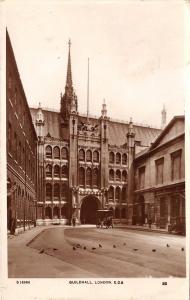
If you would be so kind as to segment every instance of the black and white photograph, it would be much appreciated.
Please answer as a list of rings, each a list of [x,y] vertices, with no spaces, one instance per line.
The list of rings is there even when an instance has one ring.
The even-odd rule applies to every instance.
[[[6,57],[5,67],[6,79],[4,110],[6,115],[3,129],[5,137],[6,157],[4,161],[6,182],[4,229],[7,247],[7,278],[26,285],[34,279],[61,279],[68,282],[69,288],[82,284],[89,288],[99,284],[99,289],[110,288],[115,284],[125,290],[128,280],[157,279],[167,291],[168,280],[181,280],[181,287],[175,297],[168,294],[164,299],[186,300],[185,289],[188,271],[187,262],[186,220],[185,157],[185,97],[184,82],[185,60],[185,18],[188,1],[135,0],[131,1],[15,1],[4,2]],[[134,293],[134,300],[157,298],[140,298]],[[123,294],[116,299],[126,299]],[[59,299],[80,299],[74,298],[54,298]]]

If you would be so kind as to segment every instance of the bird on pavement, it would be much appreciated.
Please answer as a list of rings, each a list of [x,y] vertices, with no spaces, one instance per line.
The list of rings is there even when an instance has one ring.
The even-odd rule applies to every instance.
[[[53,250],[59,250],[57,248],[53,248]]]
[[[165,246],[170,247],[170,245],[168,244]]]
[[[181,251],[184,251],[184,248],[182,246]]]
[[[99,248],[102,248],[102,246],[103,245],[99,244]]]
[[[77,244],[76,247],[79,248],[82,246],[79,244]]]
[[[83,249],[86,250],[86,246],[84,246]]]
[[[116,245],[113,245],[113,248],[116,248]]]
[[[41,254],[44,253],[45,250],[43,249],[41,249],[39,253]]]
[[[127,243],[123,243],[124,247],[126,244]]]
[[[73,250],[76,250],[76,247],[73,246]]]
[[[134,251],[138,251],[138,249],[136,248],[133,249]]]
[[[156,252],[156,249],[152,249],[152,252]]]
[[[95,250],[97,248],[93,247],[92,246],[92,250]]]

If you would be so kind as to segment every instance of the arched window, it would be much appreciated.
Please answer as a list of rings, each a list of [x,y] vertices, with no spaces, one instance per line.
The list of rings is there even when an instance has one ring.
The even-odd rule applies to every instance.
[[[98,170],[96,167],[93,171],[93,186],[99,187],[98,186]]]
[[[55,160],[56,159],[60,159],[60,151],[59,147],[55,146],[53,150]]]
[[[110,200],[114,200],[114,187],[112,186],[110,186],[108,196]]]
[[[52,209],[50,207],[46,207],[45,210],[45,218],[52,219]]]
[[[84,187],[85,183],[85,172],[84,168],[79,168],[79,185]]]
[[[109,163],[114,163],[115,156],[113,152],[110,152],[109,155]]]
[[[55,183],[54,186],[54,198],[59,198],[60,196],[60,187],[58,183]]]
[[[53,217],[55,218],[59,218],[59,209],[56,205],[53,209]]]
[[[46,200],[51,200],[52,196],[52,185],[49,183],[47,183],[46,186]]]
[[[48,164],[46,167],[46,177],[52,177],[52,166]]]
[[[122,200],[123,204],[125,201],[126,203],[127,193],[126,187],[123,187],[122,190]]]
[[[89,150],[87,150],[86,155],[86,160],[87,162],[91,162],[92,160],[92,152]]]
[[[80,149],[79,152],[79,161],[85,161],[85,151],[82,149]]]
[[[120,200],[120,196],[121,192],[120,187],[116,187],[115,196],[115,200],[118,201]]]
[[[61,157],[62,159],[66,159],[67,161],[68,157],[68,152],[67,148],[63,147],[61,150]]]
[[[109,179],[110,181],[114,181],[114,170],[112,169],[110,170],[109,171]]]
[[[91,186],[92,184],[92,170],[89,168],[87,168],[86,173],[86,184],[87,186]]]
[[[120,153],[116,153],[116,164],[121,164],[121,154]]]
[[[124,218],[122,219],[126,218],[126,208],[123,207],[121,211],[121,218]]]
[[[63,184],[61,190],[61,196],[62,198],[66,198],[67,196],[67,194],[68,188],[66,184]]]
[[[61,210],[61,214],[62,218],[66,218],[66,214],[67,208],[66,210],[66,205],[62,207]]]
[[[68,176],[68,170],[67,166],[63,165],[65,166],[62,166],[62,177],[65,178]]]
[[[60,177],[60,167],[57,165],[55,165],[54,168],[54,177]]]
[[[127,155],[124,153],[122,156],[122,164],[126,165],[127,163]]]
[[[93,162],[99,162],[99,152],[98,151],[94,151],[93,154]]]
[[[116,173],[116,181],[121,181],[121,174],[120,170],[117,170]]]
[[[52,147],[48,145],[47,147],[46,145],[46,158],[52,158]]]
[[[118,207],[116,207],[115,212],[115,217],[117,220],[120,216],[120,212]]]
[[[122,176],[122,181],[126,182],[127,180],[127,172],[124,170],[123,169]]]

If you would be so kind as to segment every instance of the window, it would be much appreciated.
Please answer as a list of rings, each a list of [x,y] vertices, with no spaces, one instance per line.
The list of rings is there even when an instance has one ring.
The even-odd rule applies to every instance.
[[[171,154],[172,167],[172,171],[171,178],[172,176],[172,181],[177,180],[179,180],[181,177],[181,150],[179,150]]]
[[[156,167],[156,184],[162,184],[163,182],[163,172],[164,162],[164,158],[160,158],[160,159],[155,161]]]
[[[61,158],[64,159],[68,159],[68,153],[67,148],[62,148],[61,151]]]
[[[114,187],[112,186],[110,186],[108,196],[110,200],[114,200]]]
[[[91,162],[92,160],[92,152],[89,150],[87,150],[86,155],[86,160],[87,162]]]
[[[62,186],[61,192],[61,196],[62,198],[66,198],[67,194],[67,189],[68,191],[67,186],[68,185],[64,184]]]
[[[114,163],[114,154],[115,153],[111,152],[109,154],[109,163]]]
[[[85,183],[85,172],[84,168],[79,168],[79,185],[84,187]]]
[[[79,161],[84,161],[85,159],[85,153],[83,149],[80,149],[79,154]]]
[[[56,159],[60,159],[60,151],[59,147],[56,146],[56,148],[55,146],[53,150],[54,154],[54,158]]]
[[[144,188],[145,184],[145,167],[140,167],[138,171],[139,171],[139,189],[140,189]]]
[[[116,187],[115,196],[115,200],[118,201],[120,200],[120,190],[121,192],[120,187]]]
[[[54,177],[60,177],[60,167],[57,165],[55,165],[54,168]]]
[[[124,153],[122,156],[122,164],[126,165],[127,163],[127,155]]]
[[[12,150],[12,126],[10,122],[8,122],[8,147],[10,153]]]
[[[99,155],[98,151],[94,151],[93,154],[93,162],[99,162]]]
[[[58,183],[55,183],[54,186],[54,198],[59,198],[60,194],[60,187]]]
[[[127,181],[127,172],[124,170],[122,173],[122,181],[125,182]]]
[[[46,177],[52,177],[52,166],[48,164],[46,167]]]
[[[160,201],[160,217],[162,218],[163,217],[167,217],[168,213],[168,209],[167,200],[165,198],[161,198]]]
[[[117,220],[120,216],[120,212],[118,206],[115,210],[115,217]]]
[[[116,164],[121,164],[121,155],[122,154],[118,153],[116,155]]]
[[[180,198],[177,196],[175,196],[171,198],[171,217],[176,218],[178,218],[180,215]]]
[[[87,168],[86,173],[86,185],[90,187],[92,184],[92,170],[89,168]]]
[[[98,186],[98,169],[94,169],[93,172],[93,186],[99,187]]]
[[[51,146],[47,145],[49,146],[46,146],[46,158],[52,158],[52,150]]]
[[[124,218],[122,219],[126,218],[126,208],[122,208],[121,213],[121,218]]]
[[[122,190],[122,200],[123,204],[125,201],[126,203],[127,193],[126,187],[123,187]]]
[[[117,170],[116,173],[116,181],[121,181],[121,174],[120,170]]]
[[[22,163],[22,152],[21,143],[19,140],[18,153],[18,159],[21,166]]]
[[[14,95],[14,100],[16,106],[17,103],[17,88],[15,86]]]
[[[112,168],[109,172],[109,179],[110,181],[114,181],[114,170]]]
[[[15,158],[17,161],[18,155],[18,150],[17,147],[18,149],[18,144],[17,135],[18,134],[14,133],[14,150]]]
[[[67,166],[62,166],[62,177],[65,178],[68,176],[68,170]]]
[[[46,207],[45,210],[45,217],[48,219],[52,219],[52,209],[50,207]]]
[[[47,183],[46,186],[46,200],[51,200],[52,196],[52,185],[49,183]]]
[[[61,214],[62,218],[66,218],[66,210],[67,212],[66,206],[63,206],[61,209]]]

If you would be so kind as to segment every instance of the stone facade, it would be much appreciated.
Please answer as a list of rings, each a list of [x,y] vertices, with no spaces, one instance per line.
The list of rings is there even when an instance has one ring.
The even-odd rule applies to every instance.
[[[31,116],[27,101],[20,78],[10,40],[7,31],[6,36],[6,102],[7,116],[6,120],[7,142],[7,221],[8,231],[12,233],[23,231],[25,229],[35,225],[36,215],[36,156],[37,136],[33,125]]]

